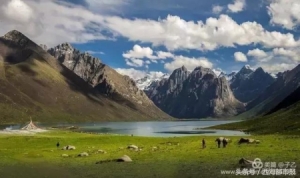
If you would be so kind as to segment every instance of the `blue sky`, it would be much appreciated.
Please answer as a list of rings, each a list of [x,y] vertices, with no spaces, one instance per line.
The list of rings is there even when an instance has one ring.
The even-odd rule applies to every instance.
[[[300,33],[299,26],[300,2],[296,0],[212,0],[208,1],[190,0],[74,0],[49,0],[45,1],[37,0],[5,0],[4,6],[12,11],[2,12],[4,19],[0,19],[0,23],[5,26],[1,33],[10,28],[15,28],[32,38],[35,42],[46,44],[51,47],[63,42],[69,42],[76,48],[82,51],[89,51],[93,55],[100,58],[103,62],[123,74],[127,74],[134,78],[144,75],[148,72],[170,72],[183,64],[190,70],[200,65],[219,71],[229,72],[238,70],[243,66],[247,64],[255,68],[260,67],[271,73],[275,73],[293,68],[300,62]],[[22,16],[11,12],[21,6],[23,11]]]

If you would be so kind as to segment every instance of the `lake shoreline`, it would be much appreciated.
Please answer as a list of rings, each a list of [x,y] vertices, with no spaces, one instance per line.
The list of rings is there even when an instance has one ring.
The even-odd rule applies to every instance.
[[[237,122],[239,121],[209,120],[182,120],[178,121],[161,121],[129,122],[98,122],[88,123],[90,122],[72,124],[68,123],[53,123],[49,124],[43,123],[35,123],[38,127],[42,129],[53,130],[65,130],[83,133],[96,134],[128,135],[140,136],[153,137],[172,137],[176,136],[180,137],[187,136],[201,136],[205,135],[226,136],[233,136],[237,135],[242,136],[247,136],[244,132],[225,130],[210,130],[206,128],[210,127],[224,124],[228,123]],[[23,125],[19,124],[12,127],[10,127],[14,130],[20,129]]]

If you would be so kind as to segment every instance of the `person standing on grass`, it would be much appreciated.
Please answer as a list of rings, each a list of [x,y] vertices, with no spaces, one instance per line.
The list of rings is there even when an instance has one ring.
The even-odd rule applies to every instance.
[[[206,143],[204,139],[202,139],[202,147],[203,149],[206,148]]]

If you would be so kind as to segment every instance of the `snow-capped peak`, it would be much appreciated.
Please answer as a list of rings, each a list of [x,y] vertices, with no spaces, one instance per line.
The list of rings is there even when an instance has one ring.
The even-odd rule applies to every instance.
[[[244,70],[242,69],[246,70],[245,69],[248,70],[254,71],[256,69],[253,69],[250,65],[247,65],[243,66],[244,67],[240,70]]]
[[[153,82],[163,80],[161,79],[169,78],[170,75],[166,73],[158,72],[152,72],[148,73],[145,77],[138,79],[135,81],[138,88],[142,90],[144,90],[148,88]]]
[[[218,75],[219,78],[224,77],[225,77],[227,81],[231,81],[232,79],[236,74],[236,72],[232,72],[228,74],[227,74],[223,72],[221,72],[220,75]]]

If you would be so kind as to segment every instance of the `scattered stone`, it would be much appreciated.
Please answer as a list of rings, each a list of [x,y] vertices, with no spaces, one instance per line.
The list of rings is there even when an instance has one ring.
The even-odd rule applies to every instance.
[[[252,165],[253,161],[245,159],[246,158],[243,158],[239,160],[239,164],[240,164],[242,168],[251,167],[252,169]]]
[[[156,147],[152,147],[152,151],[155,151],[159,149]]]
[[[69,157],[69,155],[65,154],[60,155],[63,157]]]
[[[119,150],[123,150],[125,148],[123,147],[119,147]]]
[[[129,145],[127,148],[131,150],[139,151],[137,150],[139,150],[138,146],[134,145]]]
[[[98,150],[97,152],[99,153],[106,154],[107,152],[103,150]]]
[[[117,159],[117,162],[132,162],[132,160],[129,156],[125,155],[123,156],[122,157]]]
[[[90,155],[86,152],[82,152],[84,153],[81,153],[77,156],[82,157],[86,157]]]

